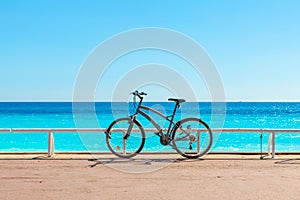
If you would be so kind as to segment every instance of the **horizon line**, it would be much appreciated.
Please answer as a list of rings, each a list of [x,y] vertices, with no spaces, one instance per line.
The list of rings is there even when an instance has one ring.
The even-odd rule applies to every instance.
[[[199,101],[186,101],[187,103],[190,102],[199,102],[210,103],[214,102],[219,103],[273,103],[300,103],[300,100],[289,100],[285,101],[281,100],[237,100],[219,101],[215,101],[201,100]],[[97,101],[76,101],[58,100],[39,100],[33,101],[29,100],[19,101],[1,101],[0,99],[0,103],[98,103],[105,102],[103,103],[112,102],[133,102],[131,101],[107,101],[103,100]],[[150,101],[142,101],[145,102],[170,102],[172,101],[167,101],[154,100]]]

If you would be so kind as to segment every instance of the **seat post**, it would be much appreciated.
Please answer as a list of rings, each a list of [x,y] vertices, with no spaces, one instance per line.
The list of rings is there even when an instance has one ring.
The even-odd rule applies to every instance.
[[[170,130],[172,125],[176,112],[178,105],[179,104],[177,100],[173,111],[173,112],[169,125],[168,129],[168,133]]]

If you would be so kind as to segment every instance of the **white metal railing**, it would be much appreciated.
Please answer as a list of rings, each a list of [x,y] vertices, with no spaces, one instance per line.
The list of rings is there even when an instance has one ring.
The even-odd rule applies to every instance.
[[[53,133],[57,133],[78,132],[102,132],[104,133],[106,129],[104,128],[14,128],[10,129],[0,129],[0,132],[22,133],[48,133],[48,156],[51,157],[54,153],[54,138]],[[217,129],[212,129],[212,132],[222,132],[226,133],[235,132],[240,132],[259,133],[263,134],[264,133],[269,133],[268,146],[268,153],[270,156],[271,152],[272,152],[272,158],[276,157],[275,156],[275,145],[276,133],[300,133],[300,129],[268,129],[246,128],[215,128]],[[145,132],[154,132],[158,130],[151,128],[145,128]],[[271,151],[270,147],[272,146],[272,151]]]
[[[1,128],[0,131],[1,132],[10,132],[11,130],[12,129],[7,129],[3,128],[5,129]]]

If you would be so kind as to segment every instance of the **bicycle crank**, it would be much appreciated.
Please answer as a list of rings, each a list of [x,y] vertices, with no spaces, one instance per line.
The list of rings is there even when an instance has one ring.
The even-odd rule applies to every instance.
[[[166,146],[166,145],[170,144],[171,140],[170,136],[168,134],[164,134],[160,136],[160,142],[161,144]]]

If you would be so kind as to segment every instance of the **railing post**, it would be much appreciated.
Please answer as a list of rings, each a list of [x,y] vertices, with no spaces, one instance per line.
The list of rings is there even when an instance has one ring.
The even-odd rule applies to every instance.
[[[127,132],[123,131],[123,154],[126,155],[126,141],[125,137],[126,133]]]
[[[52,157],[54,154],[54,139],[53,134],[50,130],[48,133],[48,157]]]
[[[200,131],[199,129],[197,132],[198,141],[197,142],[197,153],[200,153],[201,143],[200,138],[201,140],[200,136],[201,138]]]
[[[272,135],[272,158],[275,158],[275,133],[273,130]]]
[[[271,155],[271,150],[270,145],[271,147],[271,141],[273,141],[273,136],[272,131],[269,136],[268,143],[268,155]],[[272,144],[273,144],[273,143],[272,142]]]

